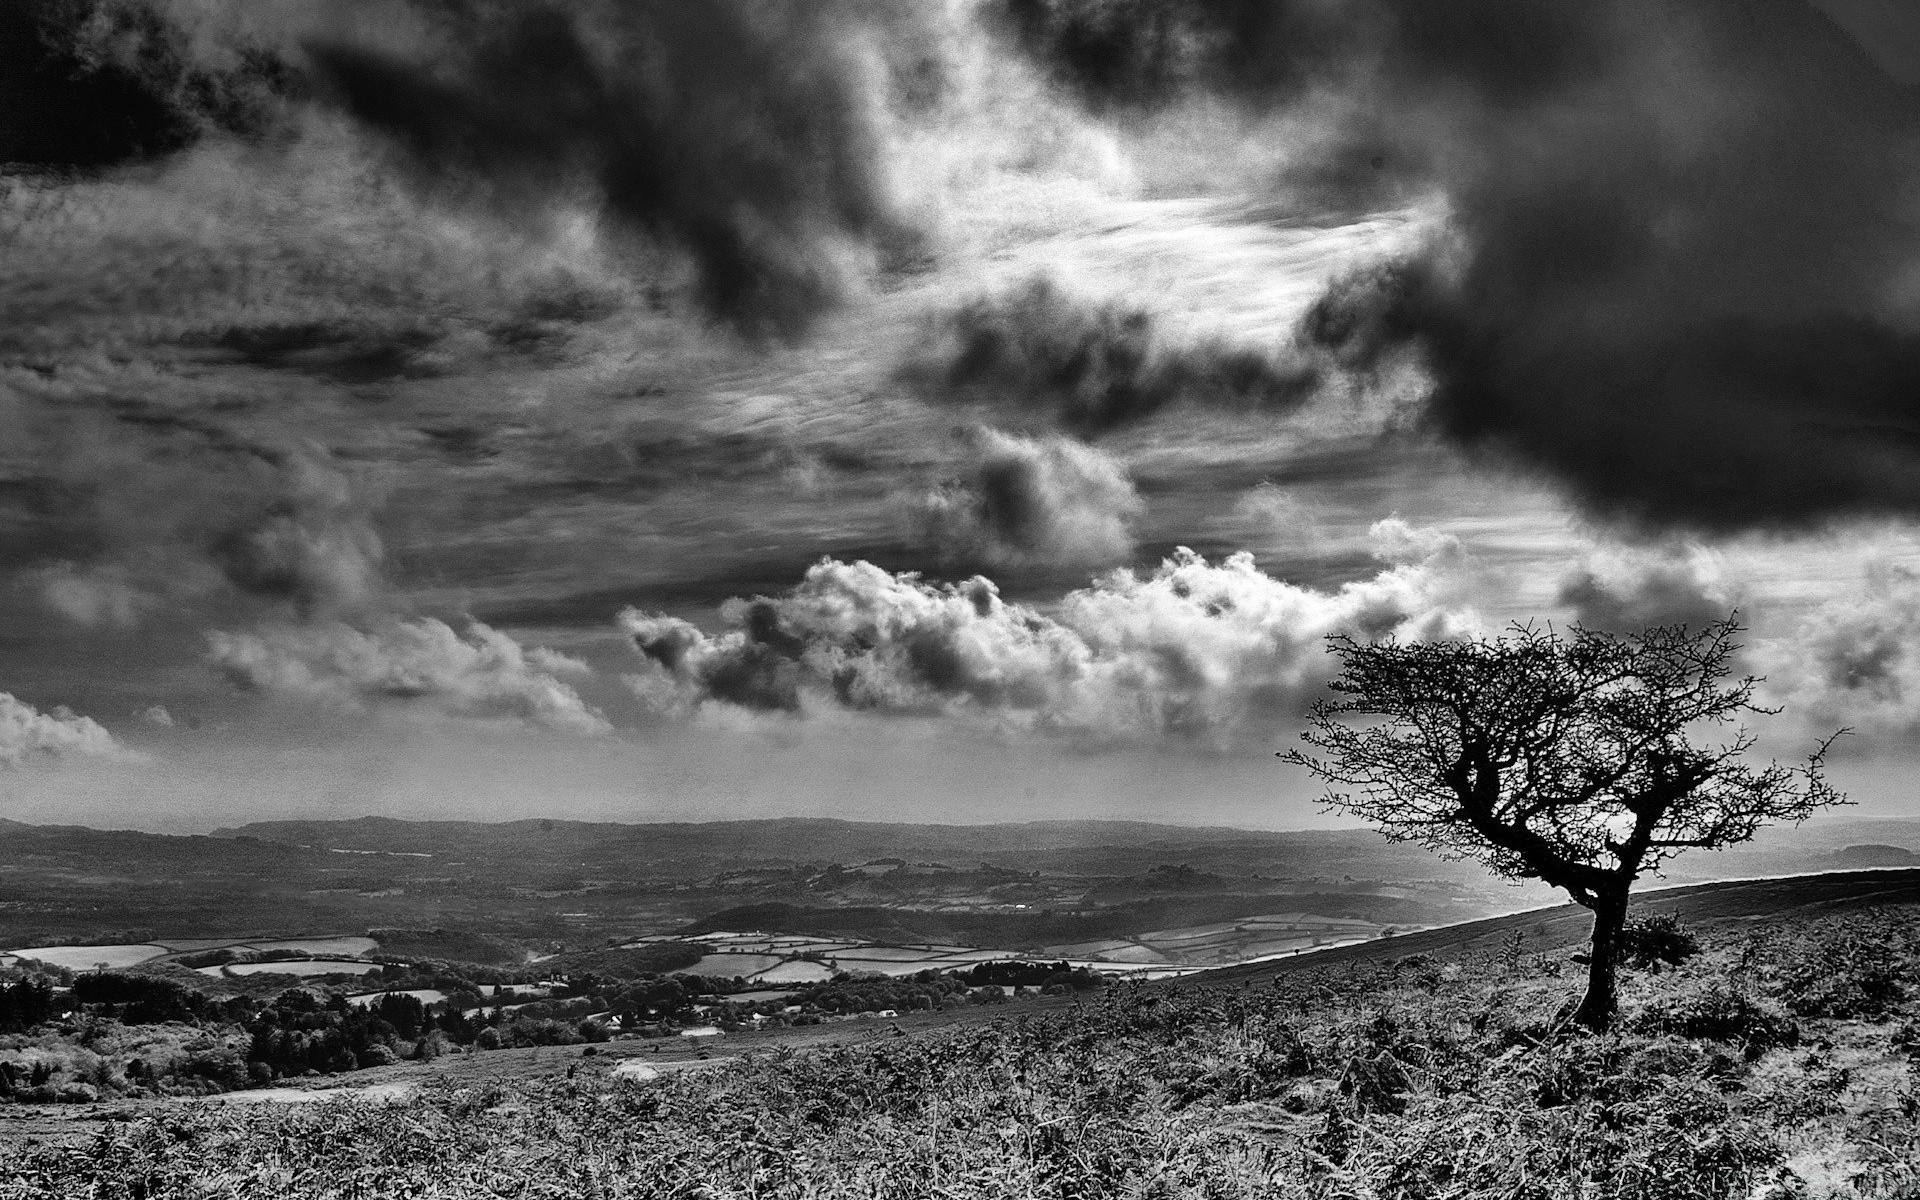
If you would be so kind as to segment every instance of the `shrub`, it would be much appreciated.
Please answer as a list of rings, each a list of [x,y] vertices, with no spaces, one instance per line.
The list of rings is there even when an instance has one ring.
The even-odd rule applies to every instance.
[[[1748,1058],[1755,1058],[1773,1048],[1798,1044],[1800,1028],[1787,1014],[1720,979],[1708,983],[1677,989],[1645,1005],[1630,1021],[1630,1028],[1645,1033],[1666,1033],[1742,1046]]]
[[[1789,1010],[1800,1016],[1837,1018],[1880,1017],[1905,998],[1914,973],[1913,929],[1909,924],[1882,918],[1830,923],[1811,937],[1802,939],[1785,958],[1778,977],[1778,992]]]
[[[1619,944],[1622,964],[1639,969],[1658,969],[1662,965],[1679,965],[1700,952],[1698,939],[1679,923],[1677,916],[1670,914],[1654,914],[1645,918],[1628,921],[1620,935]]]

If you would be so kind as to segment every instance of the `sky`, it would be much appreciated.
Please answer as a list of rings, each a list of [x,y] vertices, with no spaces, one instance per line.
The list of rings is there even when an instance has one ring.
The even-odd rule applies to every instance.
[[[1456,0],[124,0],[16,0],[0,16],[0,648],[0,817],[185,832],[289,816],[680,820],[802,815],[950,823],[1093,816],[1290,829],[1334,823],[1310,778],[1278,761],[1334,670],[1325,639],[1491,636],[1518,621],[1622,631],[1740,614],[1743,670],[1762,676],[1761,752],[1793,759],[1844,725],[1829,767],[1865,816],[1920,815],[1909,789],[1920,746],[1920,25],[1901,0]]]

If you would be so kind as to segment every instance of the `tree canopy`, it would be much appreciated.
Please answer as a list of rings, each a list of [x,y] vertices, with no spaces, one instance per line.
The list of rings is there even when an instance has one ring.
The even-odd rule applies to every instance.
[[[1739,719],[1774,712],[1754,700],[1759,677],[1733,675],[1740,624],[1733,616],[1698,630],[1668,625],[1633,634],[1519,625],[1498,638],[1408,643],[1330,639],[1342,665],[1329,697],[1313,707],[1303,739],[1314,753],[1292,749],[1281,755],[1327,782],[1326,803],[1375,823],[1390,839],[1419,842],[1449,857],[1478,859],[1502,877],[1542,879],[1595,911],[1594,978],[1581,1019],[1602,1026],[1611,1015],[1614,943],[1634,880],[1682,850],[1719,848],[1745,841],[1767,823],[1801,821],[1822,807],[1845,802],[1823,775],[1830,736],[1799,764],[1746,762],[1757,740]]]

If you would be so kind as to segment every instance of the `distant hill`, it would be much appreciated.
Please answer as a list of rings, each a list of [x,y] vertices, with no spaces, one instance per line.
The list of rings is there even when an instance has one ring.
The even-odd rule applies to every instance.
[[[535,847],[542,853],[584,851],[604,854],[613,849],[663,860],[711,856],[744,862],[759,859],[786,861],[959,860],[964,864],[970,856],[1100,847],[1143,848],[1234,844],[1293,848],[1385,844],[1379,834],[1367,829],[1279,832],[1127,821],[1040,821],[1011,824],[962,825],[859,822],[827,818],[781,818],[708,822],[622,823],[534,819],[500,822],[409,821],[370,816],[351,820],[258,822],[214,831],[214,837],[253,837],[287,843],[366,851],[443,853]]]
[[[889,913],[895,935],[931,936],[932,918],[899,914],[940,912],[949,926],[1006,933],[988,944],[1065,943],[1100,933],[1029,937],[1040,914],[1102,908],[1099,929],[1173,899],[1192,900],[1191,912],[1304,911],[1297,897],[1315,896],[1314,911],[1337,916],[1342,902],[1385,924],[1427,925],[1550,903],[1552,891],[1495,880],[1471,862],[1450,862],[1367,829],[1278,832],[1123,821],[1052,821],[991,825],[913,825],[812,818],[645,824],[534,819],[504,822],[420,822],[367,816],[357,820],[261,822],[192,837],[0,821],[0,948],[63,943],[135,943],[156,938],[365,933],[368,929],[430,931],[440,940],[483,937],[490,961],[608,944],[767,904],[829,911],[819,921],[856,922],[853,910]],[[1769,830],[1740,849],[1671,863],[1666,881],[1678,885],[1835,869],[1920,865],[1920,822],[1818,821],[1794,830]],[[1187,923],[1176,915],[1146,929]]]
[[[1844,847],[1832,853],[1835,866],[1841,868],[1863,868],[1920,864],[1920,855],[1903,847],[1880,844],[1859,844]]]
[[[1658,913],[1675,914],[1688,925],[1753,922],[1761,925],[1799,915],[1881,905],[1920,904],[1920,868],[1835,872],[1765,880],[1731,881],[1645,891],[1635,897],[1629,917],[1639,918]],[[1563,905],[1476,921],[1326,950],[1289,959],[1205,971],[1174,981],[1183,986],[1235,986],[1301,970],[1397,958],[1418,953],[1453,955],[1495,951],[1518,931],[1523,953],[1556,952],[1587,944],[1592,914],[1574,904]]]

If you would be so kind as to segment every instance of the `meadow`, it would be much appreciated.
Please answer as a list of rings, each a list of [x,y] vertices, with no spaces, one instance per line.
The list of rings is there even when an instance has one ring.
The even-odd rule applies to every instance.
[[[1888,1200],[1920,1194],[1920,910],[1899,904],[1778,919],[1703,922],[1697,952],[1675,966],[1648,955],[1624,976],[1622,1020],[1605,1036],[1580,1032],[1566,1020],[1582,974],[1561,948],[1542,953],[1517,927],[1492,949],[1410,954],[1293,971],[1234,987],[1118,985],[1067,1006],[809,1052],[775,1050],[644,1079],[621,1074],[606,1054],[571,1058],[565,1077],[436,1082],[393,1104],[340,1101],[298,1108],[177,1103],[110,1125],[86,1147],[14,1147],[0,1152],[0,1198],[323,1197],[955,1197],[1594,1197],[1642,1200],[1747,1196]]]

